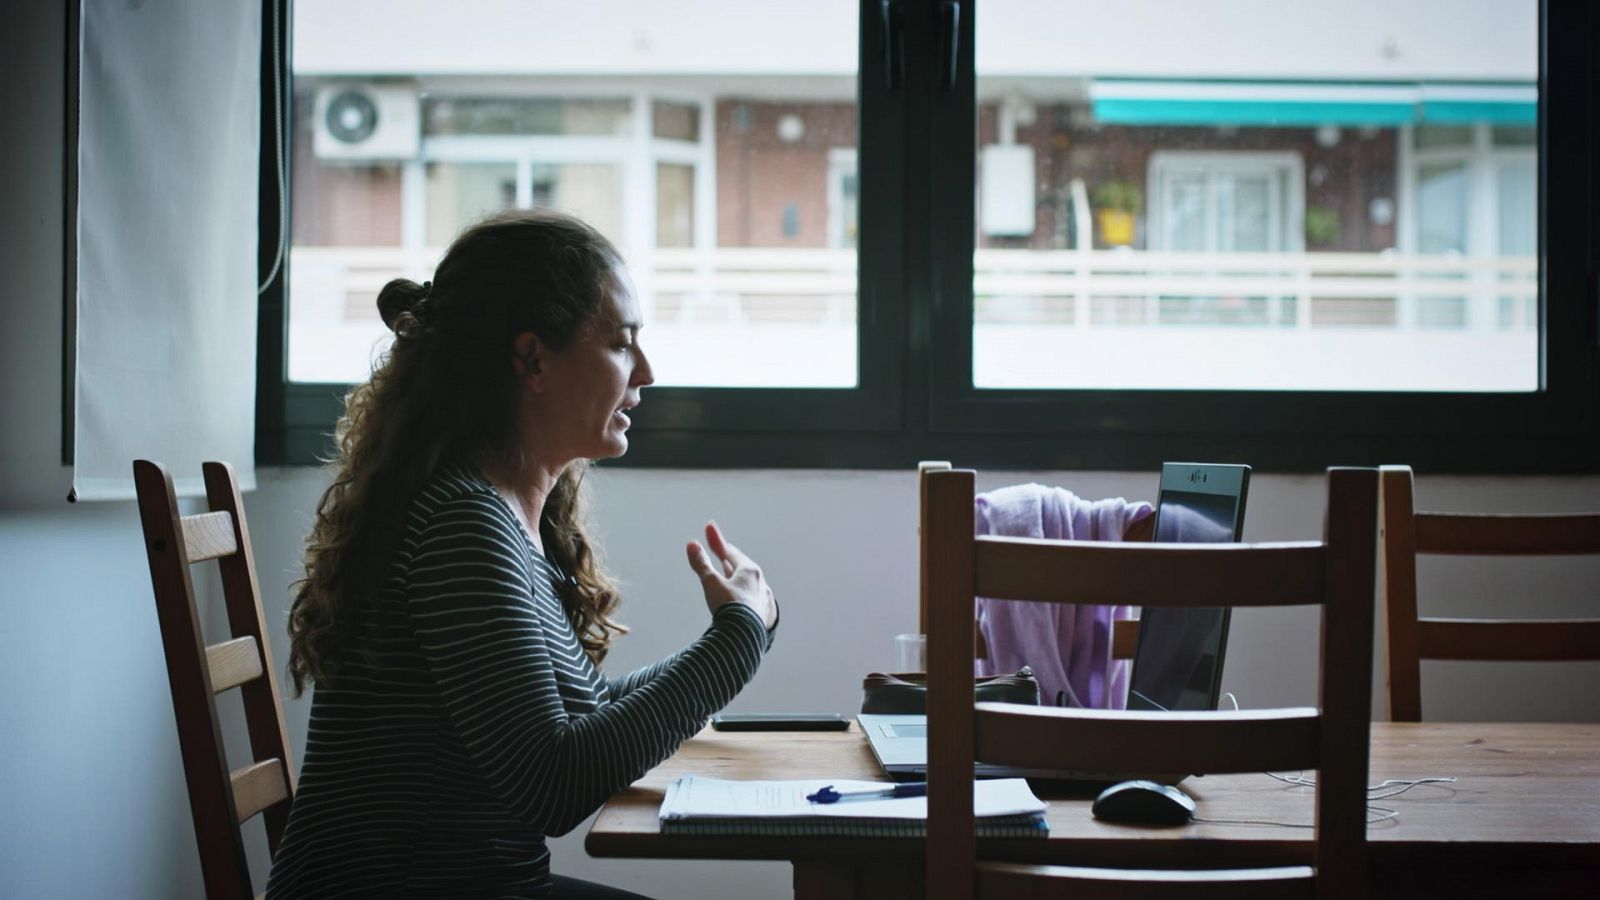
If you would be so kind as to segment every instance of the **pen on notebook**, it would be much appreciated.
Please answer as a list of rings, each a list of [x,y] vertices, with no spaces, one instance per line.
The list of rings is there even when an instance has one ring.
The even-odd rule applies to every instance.
[[[838,802],[842,800],[880,799],[925,796],[927,792],[927,782],[908,782],[888,787],[849,791],[835,791],[832,785],[824,786],[816,792],[807,795],[807,800],[813,803],[825,804]]]

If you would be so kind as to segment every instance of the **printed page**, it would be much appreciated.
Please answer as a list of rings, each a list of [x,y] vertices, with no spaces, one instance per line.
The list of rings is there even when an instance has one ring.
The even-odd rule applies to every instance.
[[[665,819],[746,817],[750,818],[811,817],[874,818],[919,820],[927,818],[926,797],[855,799],[829,804],[811,803],[805,796],[829,785],[841,792],[895,787],[893,782],[816,779],[801,781],[734,781],[691,776],[683,777],[669,787],[660,815]],[[1023,778],[978,781],[974,786],[975,813],[980,817],[1023,815],[1043,813],[1047,805],[1033,794]]]

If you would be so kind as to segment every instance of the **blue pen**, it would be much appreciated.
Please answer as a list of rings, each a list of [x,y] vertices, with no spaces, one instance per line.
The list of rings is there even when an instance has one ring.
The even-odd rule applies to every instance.
[[[816,792],[807,795],[807,800],[813,803],[826,804],[835,803],[843,800],[880,799],[925,796],[927,792],[927,782],[908,782],[889,787],[854,791],[835,791],[832,785],[824,786]]]

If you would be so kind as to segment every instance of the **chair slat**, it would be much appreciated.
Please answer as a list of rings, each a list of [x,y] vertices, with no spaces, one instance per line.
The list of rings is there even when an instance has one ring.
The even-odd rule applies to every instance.
[[[186,562],[193,563],[215,559],[235,553],[237,549],[232,516],[226,512],[210,512],[182,517],[182,525]]]
[[[1026,900],[1038,898],[1070,898],[1074,900],[1168,900],[1173,897],[1188,900],[1258,900],[1313,897],[1313,870],[1304,866],[1251,869],[1189,871],[1183,870],[1129,870],[989,862],[978,862],[976,869],[979,896]]]
[[[265,619],[262,609],[246,518],[236,476],[228,463],[211,460],[201,465],[210,509],[229,512],[234,529],[234,541],[240,552],[217,561],[232,635],[255,637],[261,659],[262,677],[243,683],[240,688],[252,758],[282,760],[290,794],[295,790],[295,772],[289,746]],[[288,803],[270,807],[263,817],[269,848],[275,854],[287,821]]]
[[[253,637],[246,636],[206,647],[207,661],[213,693],[220,693],[261,676],[263,672],[258,644]]]
[[[1525,515],[1444,513],[1416,513],[1416,551],[1425,554],[1450,555],[1581,555],[1600,554],[1600,514],[1559,514]]]
[[[975,539],[975,594],[984,597],[1045,602],[1208,607],[1274,606],[1321,603],[1324,589],[1324,548],[1320,542],[1261,544],[1126,544],[985,536]]]
[[[1216,774],[1319,767],[1320,720],[1316,710],[1307,708],[1188,713],[1178,712],[1110,711],[979,703],[976,718],[976,758],[984,762],[1032,768],[1117,774],[1131,772]]]
[[[1380,472],[1381,574],[1379,580],[1380,601],[1385,617],[1388,638],[1383,645],[1388,717],[1394,721],[1421,721],[1421,705],[1416,576],[1416,537],[1413,474],[1408,466],[1382,466]]]
[[[1369,770],[1372,693],[1379,474],[1375,469],[1333,467],[1328,470],[1328,496],[1324,526],[1327,584],[1321,624],[1318,706],[1321,716],[1317,754],[1320,759],[1314,813],[1316,842],[1317,894],[1319,898],[1365,898],[1368,885],[1366,791]]]
[[[930,540],[928,514],[928,490],[926,477],[927,473],[951,471],[951,462],[931,460],[918,462],[919,504],[919,523],[918,527],[919,549],[922,570],[919,579],[919,633],[927,635],[929,626],[929,579],[927,569],[928,552],[927,545]],[[987,658],[986,646],[978,658]]]
[[[1112,640],[1112,659],[1133,659],[1137,648],[1140,631],[1140,624],[1138,620],[1118,620],[1113,623]]]
[[[238,822],[243,823],[258,813],[288,798],[289,792],[285,770],[280,760],[274,759],[254,763],[232,772],[230,776]]]
[[[1419,622],[1420,656],[1426,660],[1554,661],[1600,660],[1600,619],[1548,620],[1517,620],[1422,618]]]
[[[928,721],[940,724],[927,735],[928,784],[971,784],[973,768],[974,664],[971,654],[976,632],[973,614],[973,532],[974,474],[971,470],[924,471],[922,481],[922,574],[928,613]],[[971,862],[976,854],[973,795],[965,786],[959,790],[929,791],[925,879],[929,900],[970,899],[972,878]]]

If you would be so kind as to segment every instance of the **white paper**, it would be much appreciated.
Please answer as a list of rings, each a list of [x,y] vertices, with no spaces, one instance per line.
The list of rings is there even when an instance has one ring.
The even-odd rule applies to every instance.
[[[925,820],[927,816],[926,796],[864,800],[848,800],[830,804],[811,803],[805,796],[829,785],[839,792],[894,788],[895,783],[830,779],[787,781],[736,781],[686,775],[669,785],[661,809],[661,819],[826,817]],[[982,780],[974,783],[974,808],[976,817],[1032,815],[1045,812],[1047,805],[1033,794],[1024,778]]]

